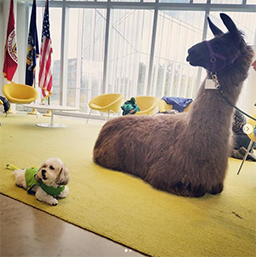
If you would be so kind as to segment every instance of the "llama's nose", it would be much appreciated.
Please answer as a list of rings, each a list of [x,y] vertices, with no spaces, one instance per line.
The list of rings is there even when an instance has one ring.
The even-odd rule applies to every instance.
[[[191,54],[192,56],[195,51],[194,50],[190,48],[189,50],[188,48],[188,55],[186,59],[187,62],[189,62],[191,58]]]

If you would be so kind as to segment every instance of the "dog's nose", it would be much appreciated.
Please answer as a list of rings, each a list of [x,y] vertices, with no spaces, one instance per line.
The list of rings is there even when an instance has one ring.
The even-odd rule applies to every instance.
[[[42,175],[43,179],[47,179],[46,174],[46,170],[42,169],[44,170],[41,170]]]

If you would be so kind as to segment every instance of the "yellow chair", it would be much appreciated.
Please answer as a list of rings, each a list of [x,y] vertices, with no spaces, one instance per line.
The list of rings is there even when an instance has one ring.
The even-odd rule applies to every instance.
[[[13,83],[5,84],[2,89],[2,90],[5,96],[9,101],[10,103],[21,104],[26,104],[30,103],[34,101],[38,98],[38,93],[34,87],[22,84],[18,84],[11,82]]]
[[[173,109],[173,105],[170,105],[166,103],[166,100],[165,102],[162,98],[159,102],[159,107],[158,105],[159,111],[160,112],[168,112],[166,111],[171,110]],[[192,105],[192,101],[186,108],[185,107],[183,112],[188,112],[190,109]]]
[[[159,100],[159,98],[152,96],[137,96],[135,97],[136,103],[139,107],[140,109],[140,111],[136,112],[135,115],[153,115],[155,113],[155,109],[157,108]]]
[[[256,138],[254,132],[255,130],[256,132],[256,121],[250,118],[249,117],[246,125],[248,130],[249,130],[247,136],[251,139],[246,151],[245,155],[244,156],[241,164],[237,173],[237,175],[239,174],[243,165],[245,160],[246,160],[253,143],[254,141],[256,144]],[[256,114],[255,114],[253,116],[256,120]]]
[[[90,101],[89,104],[90,109],[91,109],[86,123],[88,123],[92,110],[96,110],[102,112],[107,112],[108,114],[107,120],[109,118],[109,114],[112,113],[117,113],[120,111],[120,107],[122,103],[124,96],[123,94],[115,93],[111,93],[109,94],[104,94],[97,96]]]

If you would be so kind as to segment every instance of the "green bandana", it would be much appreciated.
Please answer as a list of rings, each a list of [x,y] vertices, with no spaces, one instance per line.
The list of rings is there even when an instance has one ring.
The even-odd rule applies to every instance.
[[[57,188],[50,186],[48,186],[43,183],[38,182],[35,178],[35,176],[39,168],[29,168],[31,169],[26,169],[25,174],[26,181],[27,185],[27,192],[30,194],[34,192],[32,190],[33,186],[38,185],[47,193],[53,196],[56,196],[60,194],[65,188],[65,186],[57,187]]]

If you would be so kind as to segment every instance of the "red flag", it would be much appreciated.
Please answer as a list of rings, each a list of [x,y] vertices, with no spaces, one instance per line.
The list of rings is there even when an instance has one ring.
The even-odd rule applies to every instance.
[[[48,0],[47,0],[45,6],[43,24],[42,35],[40,52],[39,73],[39,85],[42,89],[42,93],[43,97],[42,102],[46,98],[51,96],[52,94],[51,90],[52,88],[52,83],[51,62],[51,58],[52,50],[50,34],[49,26],[50,28],[49,19],[49,11]]]
[[[15,24],[13,8],[13,0],[10,0],[10,7],[8,24],[5,48],[5,55],[4,59],[3,72],[4,76],[7,80],[12,81],[14,75],[18,65],[17,48],[16,37],[15,28]]]

